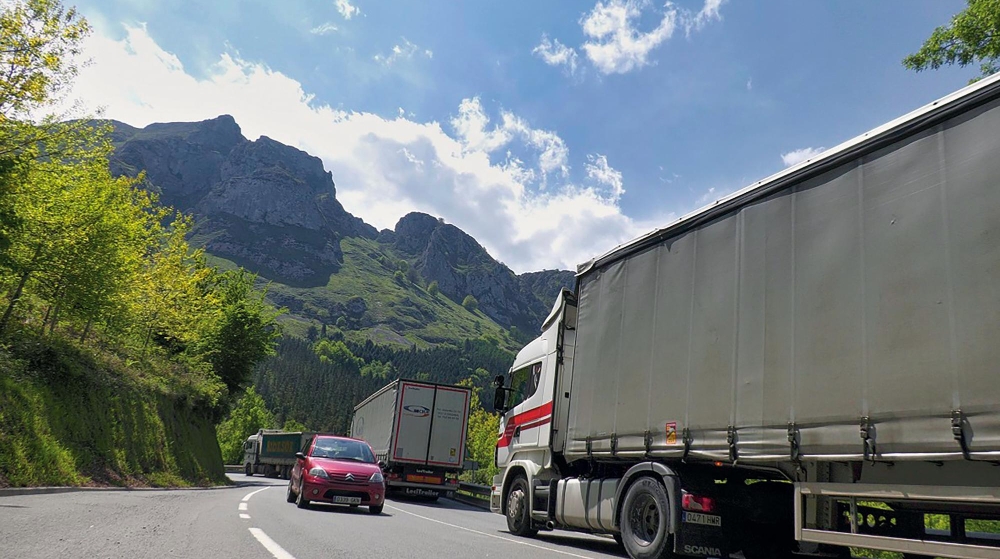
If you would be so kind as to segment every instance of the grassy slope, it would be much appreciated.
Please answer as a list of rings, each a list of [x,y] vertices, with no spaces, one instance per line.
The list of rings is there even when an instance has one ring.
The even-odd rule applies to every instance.
[[[191,391],[138,375],[120,362],[91,350],[82,350],[61,342],[32,340],[15,345],[13,352],[0,348],[0,486],[90,485],[94,484],[172,486],[217,484],[226,482],[214,426],[208,412],[201,409]]]
[[[471,312],[443,295],[433,297],[420,285],[405,281],[402,285],[393,279],[394,270],[381,262],[397,262],[400,257],[375,241],[359,238],[345,238],[340,242],[344,256],[344,264],[339,271],[331,276],[326,286],[315,288],[295,288],[274,282],[270,289],[276,293],[293,296],[304,303],[306,309],[301,313],[293,313],[282,317],[286,332],[303,338],[310,325],[320,326],[319,321],[308,316],[320,313],[332,303],[345,303],[356,296],[364,298],[368,308],[360,326],[344,331],[347,337],[356,341],[371,339],[374,343],[412,345],[422,348],[448,341],[454,341],[490,335],[498,339],[503,346],[514,351],[521,345],[510,339],[508,332],[480,311]],[[210,256],[210,263],[224,269],[233,266],[230,261]],[[334,316],[328,322],[332,325],[337,320]]]

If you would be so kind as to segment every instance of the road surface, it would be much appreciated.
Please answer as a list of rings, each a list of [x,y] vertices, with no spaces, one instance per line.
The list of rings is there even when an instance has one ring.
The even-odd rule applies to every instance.
[[[154,491],[98,491],[0,497],[0,557],[21,559],[122,558],[201,558],[286,559],[374,558],[390,559],[507,557],[519,559],[620,558],[626,555],[610,539],[563,533],[542,533],[535,540],[511,537],[501,516],[443,499],[437,503],[389,500],[381,516],[368,515],[367,509],[317,505],[304,511],[285,501],[285,481],[230,475],[241,486],[221,489]]]

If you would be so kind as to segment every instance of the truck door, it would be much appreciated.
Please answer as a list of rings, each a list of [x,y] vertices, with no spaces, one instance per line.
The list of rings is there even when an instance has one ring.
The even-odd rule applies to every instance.
[[[539,382],[541,381],[544,359],[515,370],[510,377],[509,405],[513,406],[507,415],[508,419],[504,431],[498,442],[498,464],[505,464],[510,455],[522,449],[538,448],[542,439],[547,446],[552,413],[551,392],[539,389]],[[545,436],[539,437],[544,430]]]

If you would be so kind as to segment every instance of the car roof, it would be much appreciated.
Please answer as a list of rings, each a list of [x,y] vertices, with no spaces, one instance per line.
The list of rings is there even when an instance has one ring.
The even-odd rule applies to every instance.
[[[362,442],[368,444],[364,440],[346,436],[339,435],[325,434],[317,434],[314,439],[329,439],[349,441]]]

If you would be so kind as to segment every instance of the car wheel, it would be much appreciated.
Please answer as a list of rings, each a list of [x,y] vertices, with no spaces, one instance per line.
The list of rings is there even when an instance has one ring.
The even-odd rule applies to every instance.
[[[634,559],[654,559],[672,557],[672,538],[668,531],[669,513],[669,503],[665,487],[656,479],[645,477],[638,480],[629,487],[622,508],[620,521],[622,542],[629,556]]]
[[[506,516],[508,528],[511,534],[524,537],[534,537],[538,531],[534,527],[531,519],[527,478],[518,475],[513,481],[507,499],[507,512]]]
[[[383,509],[383,505],[372,505],[368,507],[369,514],[375,515],[379,515],[382,513]]]
[[[251,464],[247,463],[245,466],[244,472],[247,477],[248,475],[248,477],[253,475],[253,470]]]
[[[286,494],[286,500],[288,503],[292,503],[296,501],[296,496],[292,489],[292,483],[290,479],[287,487]]]
[[[295,502],[298,508],[303,509],[309,508],[310,502],[308,499],[304,497],[305,490],[305,486],[300,486],[299,490],[297,494]]]

